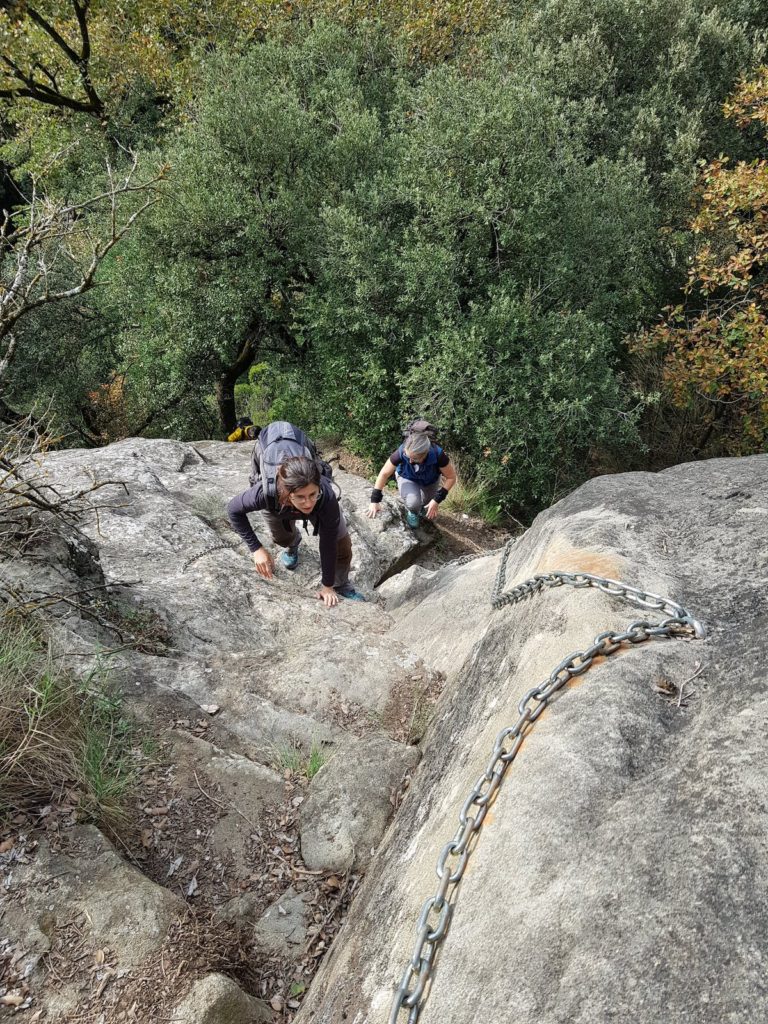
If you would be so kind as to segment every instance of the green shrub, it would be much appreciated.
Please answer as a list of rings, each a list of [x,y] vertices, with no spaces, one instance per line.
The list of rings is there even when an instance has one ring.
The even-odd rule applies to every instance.
[[[484,306],[475,306],[466,327],[445,329],[432,343],[428,358],[411,370],[404,382],[405,395],[425,399],[436,420],[449,425],[443,439],[448,450],[475,453],[475,486],[497,497],[508,510],[529,513],[552,502],[588,476],[598,452],[624,444],[639,445],[636,426],[639,410],[631,408],[631,398],[615,369],[608,331],[581,313],[543,313],[531,302],[519,302],[502,295]]]

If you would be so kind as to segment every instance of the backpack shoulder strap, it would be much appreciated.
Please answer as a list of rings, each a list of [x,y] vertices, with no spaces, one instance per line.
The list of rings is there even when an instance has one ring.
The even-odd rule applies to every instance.
[[[260,480],[261,473],[260,466],[261,452],[260,437],[257,438],[251,453],[251,464],[249,477],[249,481],[252,487]]]

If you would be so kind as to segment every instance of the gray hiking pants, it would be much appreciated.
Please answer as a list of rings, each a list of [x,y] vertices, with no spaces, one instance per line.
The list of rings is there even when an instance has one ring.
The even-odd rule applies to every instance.
[[[408,511],[418,513],[422,507],[428,504],[434,497],[440,487],[440,477],[432,484],[423,486],[414,481],[404,479],[398,475],[397,483],[400,496]]]
[[[296,553],[301,542],[301,537],[297,521],[288,519],[281,519],[278,513],[264,511],[263,517],[269,529],[272,539],[276,545],[287,548],[291,553]],[[340,518],[337,536],[337,544],[334,586],[339,587],[347,584],[351,566],[352,556],[352,544],[343,512],[340,507]]]

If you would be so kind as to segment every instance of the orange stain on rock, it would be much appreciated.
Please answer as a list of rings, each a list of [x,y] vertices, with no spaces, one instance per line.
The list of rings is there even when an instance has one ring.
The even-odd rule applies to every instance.
[[[577,688],[585,682],[590,670],[587,671],[579,675],[571,677],[563,688],[569,690]],[[596,658],[593,664],[593,667],[596,662]]]
[[[557,570],[569,572],[583,572],[620,580],[623,569],[623,561],[616,556],[587,549],[576,548],[563,538],[558,537],[544,551],[533,572],[543,572]]]

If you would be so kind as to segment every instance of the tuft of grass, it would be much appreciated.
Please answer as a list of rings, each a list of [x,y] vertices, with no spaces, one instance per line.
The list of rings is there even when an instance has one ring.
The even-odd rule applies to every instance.
[[[272,765],[275,770],[283,774],[287,772],[294,776],[304,778],[309,781],[315,776],[328,759],[326,753],[321,750],[313,740],[308,754],[304,749],[300,741],[294,738],[289,745],[274,748],[272,756]]]
[[[405,741],[407,745],[414,745],[420,743],[435,712],[434,700],[430,701],[427,695],[427,688],[425,687],[415,694],[415,701]]]
[[[103,670],[95,670],[85,681],[76,677],[57,664],[41,631],[25,621],[5,616],[0,637],[0,815],[31,810],[75,793],[82,818],[106,822],[121,817],[123,798],[136,777],[138,765],[133,746],[135,736],[132,722],[124,715],[120,698],[112,691]]]
[[[313,743],[309,754],[305,762],[305,774],[308,780],[311,780],[325,763],[327,759],[326,755]]]
[[[156,737],[149,735],[145,735],[141,740],[140,748],[143,758],[148,761],[156,759],[160,749],[160,745]]]
[[[486,486],[480,481],[462,479],[460,476],[443,504],[443,508],[455,514],[463,514],[482,519],[490,525],[498,525],[504,516],[501,505],[492,495]]]

